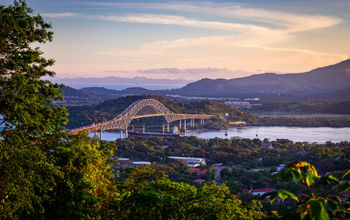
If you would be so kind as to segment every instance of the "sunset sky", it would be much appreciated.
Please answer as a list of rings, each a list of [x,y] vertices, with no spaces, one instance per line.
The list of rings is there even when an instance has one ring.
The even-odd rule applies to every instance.
[[[350,0],[297,0],[291,1],[269,0],[213,1],[138,1],[46,0],[27,0],[30,7],[53,25],[54,41],[42,47],[46,57],[53,57],[57,61],[53,68],[59,77],[102,77],[106,76],[159,78],[197,80],[205,77],[212,78],[233,78],[266,72],[288,73],[305,71],[318,67],[337,63],[350,57]],[[13,1],[1,1],[7,4]]]

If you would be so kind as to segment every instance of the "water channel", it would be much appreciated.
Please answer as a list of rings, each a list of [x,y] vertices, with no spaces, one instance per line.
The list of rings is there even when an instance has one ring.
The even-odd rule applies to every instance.
[[[320,143],[324,143],[328,141],[336,142],[345,141],[350,141],[350,127],[344,128],[318,127],[288,127],[272,126],[270,127],[258,126],[235,128],[231,128],[227,130],[227,136],[225,136],[226,130],[193,130],[188,132],[187,135],[195,136],[199,138],[208,139],[217,137],[220,138],[232,138],[237,137],[254,139],[252,138],[258,138],[262,140],[267,137],[270,141],[278,139],[287,139],[291,140],[295,142],[302,142],[306,141],[311,143],[314,142]],[[102,140],[112,141],[120,137],[120,133],[117,131],[112,132],[104,131],[102,134]],[[95,134],[93,133],[88,134],[92,137]],[[124,133],[123,138],[126,137]]]

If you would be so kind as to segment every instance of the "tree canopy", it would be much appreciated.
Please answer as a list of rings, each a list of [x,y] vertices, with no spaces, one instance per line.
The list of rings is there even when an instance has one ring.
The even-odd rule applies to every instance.
[[[46,23],[40,15],[35,15],[24,1],[15,1],[11,6],[0,5],[0,129],[0,218],[82,218],[98,216],[103,204],[101,197],[113,196],[112,173],[109,161],[112,153],[107,145],[91,144],[89,139],[85,136],[73,136],[63,132],[63,126],[67,121],[67,112],[65,108],[55,105],[55,100],[62,100],[60,86],[42,77],[51,77],[55,74],[47,68],[55,62],[51,59],[46,59],[41,50],[33,45],[50,42],[53,35],[50,24]],[[105,193],[108,187],[109,192]]]

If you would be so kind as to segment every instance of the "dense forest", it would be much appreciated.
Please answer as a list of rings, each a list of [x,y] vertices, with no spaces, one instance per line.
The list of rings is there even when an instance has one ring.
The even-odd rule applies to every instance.
[[[47,68],[53,65],[54,60],[45,58],[39,47],[31,46],[52,41],[53,34],[50,24],[46,23],[40,15],[35,15],[23,0],[19,0],[8,6],[0,5],[0,111],[1,118],[0,143],[0,219],[306,219],[342,219],[350,217],[350,207],[348,194],[350,189],[349,172],[349,142],[320,144],[294,143],[288,140],[279,140],[274,142],[255,140],[225,140],[216,138],[206,141],[192,137],[167,139],[144,139],[130,138],[113,142],[106,142],[90,139],[84,132],[74,135],[66,131],[68,110],[56,103],[63,101],[62,92],[63,85],[55,84],[45,78],[55,75]],[[209,163],[197,169],[207,169],[203,184],[193,184],[192,178],[194,174],[186,164],[167,161],[167,155],[190,156],[198,156],[207,158]],[[165,103],[173,111],[202,111],[204,104],[208,113],[229,111],[229,117],[246,117],[247,115],[210,102],[204,102],[196,108],[189,108],[184,104]],[[137,167],[120,168],[120,156],[153,161],[152,165]],[[274,190],[259,197],[243,192],[243,188],[259,187],[270,183]],[[116,105],[110,101],[111,113],[100,116],[107,119],[130,103]],[[218,183],[214,163],[220,163],[233,168],[223,168]],[[278,163],[286,163],[284,168],[270,176]],[[102,112],[106,112],[103,105],[92,106]],[[124,99],[136,99],[136,97],[127,97]],[[255,168],[260,170],[251,172]]]

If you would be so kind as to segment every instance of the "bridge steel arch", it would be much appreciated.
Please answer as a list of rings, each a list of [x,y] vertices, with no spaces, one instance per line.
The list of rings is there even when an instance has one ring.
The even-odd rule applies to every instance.
[[[80,131],[85,131],[89,132],[107,130],[117,129],[126,130],[130,124],[133,119],[139,118],[150,117],[163,116],[168,123],[179,120],[192,119],[208,119],[216,116],[213,115],[199,114],[183,114],[175,113],[171,111],[167,108],[160,102],[154,99],[143,99],[136,101],[126,108],[122,113],[118,115],[112,120],[83,127],[71,130],[71,133],[76,133]],[[147,107],[151,107],[154,112],[145,114],[139,114],[143,108]]]

